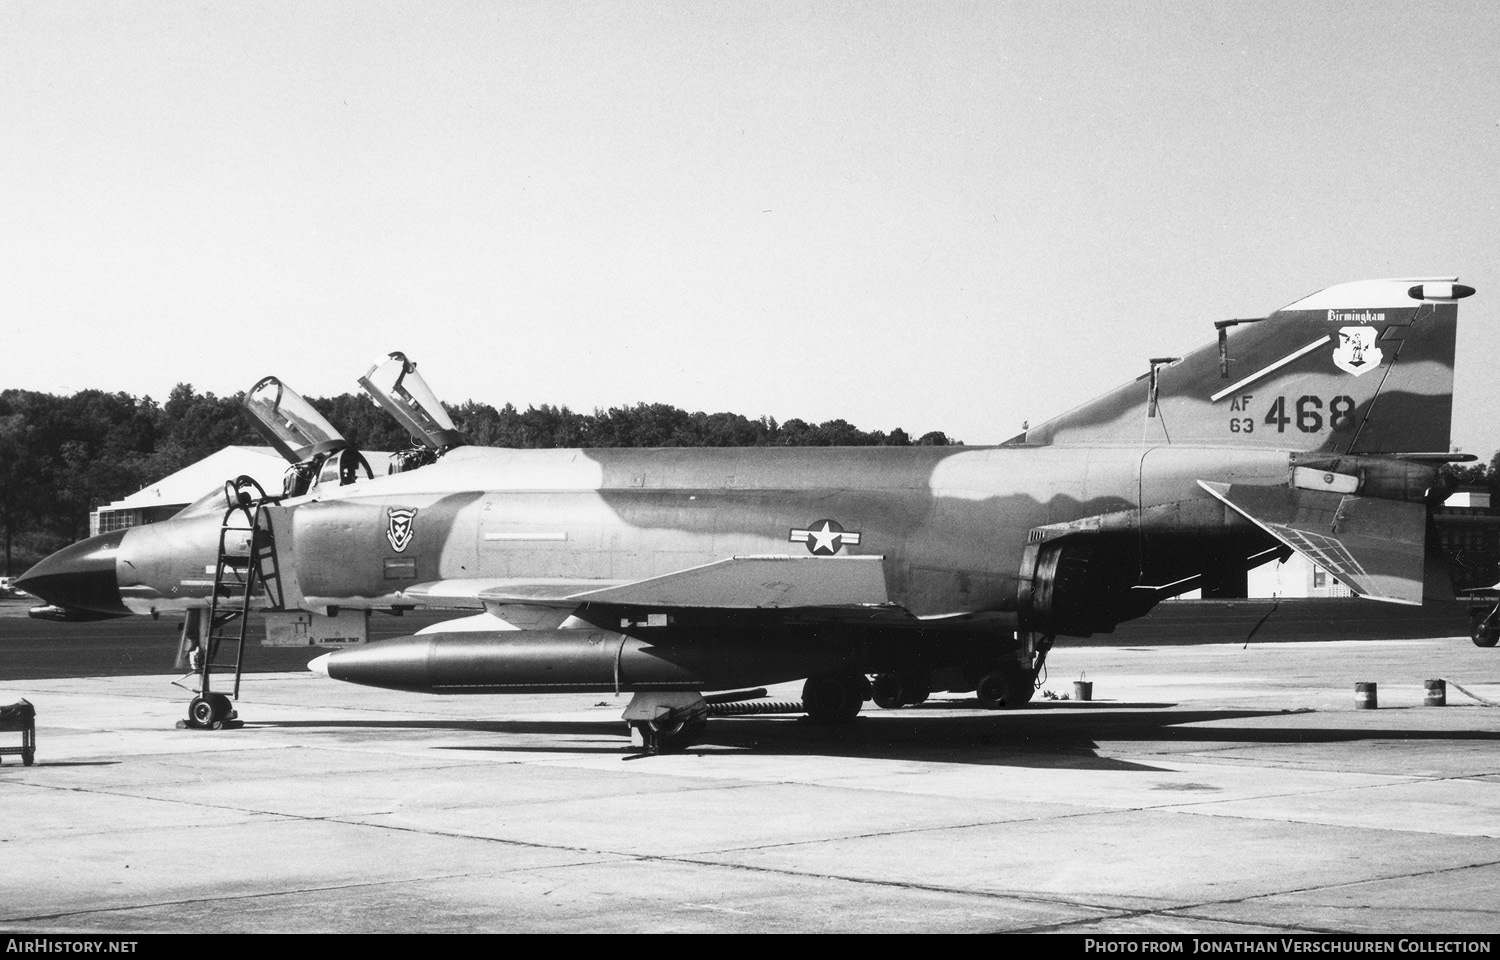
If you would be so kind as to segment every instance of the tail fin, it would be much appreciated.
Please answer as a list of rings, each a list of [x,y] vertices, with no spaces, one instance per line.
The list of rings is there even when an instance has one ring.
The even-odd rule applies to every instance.
[[[1013,441],[1030,444],[1093,442],[1209,443],[1351,453],[1447,452],[1451,420],[1457,301],[1475,291],[1448,278],[1415,278],[1354,282],[1327,288],[1259,320],[1222,322],[1219,339],[1178,359],[1153,361],[1153,372],[1037,427]]]

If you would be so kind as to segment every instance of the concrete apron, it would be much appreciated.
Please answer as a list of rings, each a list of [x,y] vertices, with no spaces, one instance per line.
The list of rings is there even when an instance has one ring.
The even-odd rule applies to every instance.
[[[915,709],[867,711],[847,728],[815,727],[786,716],[712,720],[704,745],[680,756],[632,759],[614,696],[425,697],[347,686],[307,674],[248,676],[239,708],[246,727],[220,733],[174,729],[186,699],[164,676],[0,682],[0,703],[26,697],[38,706],[37,765],[0,765],[0,858],[5,863],[0,927],[17,931],[541,931],[1174,931],[1492,931],[1489,903],[1500,882],[1500,712],[1449,689],[1448,707],[1424,707],[1424,680],[1440,676],[1500,703],[1500,655],[1460,639],[1186,647],[1058,647],[1046,690],[1069,699],[1038,699],[1029,709],[988,714],[957,695]],[[1379,682],[1379,709],[1355,710],[1354,683]],[[1086,671],[1094,700],[1072,700],[1072,682]],[[771,695],[796,698],[795,684]]]

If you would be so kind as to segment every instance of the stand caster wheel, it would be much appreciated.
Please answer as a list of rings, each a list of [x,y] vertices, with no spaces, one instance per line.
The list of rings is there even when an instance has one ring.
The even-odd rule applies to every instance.
[[[205,696],[197,696],[190,702],[188,710],[188,720],[190,726],[209,729],[222,729],[225,723],[235,715],[230,699],[222,694],[210,693]]]

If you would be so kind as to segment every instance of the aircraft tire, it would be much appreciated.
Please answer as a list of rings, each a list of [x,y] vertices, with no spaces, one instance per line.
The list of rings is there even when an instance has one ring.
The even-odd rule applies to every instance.
[[[1494,647],[1500,640],[1500,627],[1490,622],[1489,612],[1475,612],[1471,617],[1471,639],[1475,646],[1482,647]]]
[[[1035,692],[1033,677],[1020,669],[999,669],[986,674],[980,678],[976,690],[976,695],[982,708],[992,710],[1018,708],[1030,702]]]
[[[877,674],[872,683],[872,698],[876,705],[883,709],[896,709],[905,705],[908,701],[908,692],[905,684],[899,674]]]
[[[904,701],[906,705],[914,706],[922,704],[930,698],[931,692],[928,680],[921,683],[908,682]]]
[[[895,709],[905,706],[916,706],[930,698],[930,678],[925,674],[896,673],[876,674],[871,686],[871,698],[881,709]]]
[[[865,700],[869,698],[872,686],[862,673],[833,673],[810,678],[805,682],[802,693],[802,702],[810,721],[819,724],[839,724],[851,722],[856,718]]]

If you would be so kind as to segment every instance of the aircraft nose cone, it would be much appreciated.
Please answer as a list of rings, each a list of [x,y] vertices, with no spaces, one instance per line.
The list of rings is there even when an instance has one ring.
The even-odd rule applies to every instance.
[[[17,580],[15,586],[56,606],[108,614],[126,614],[130,612],[122,603],[116,571],[116,555],[127,530],[120,530],[84,540],[64,548],[39,562]]]

